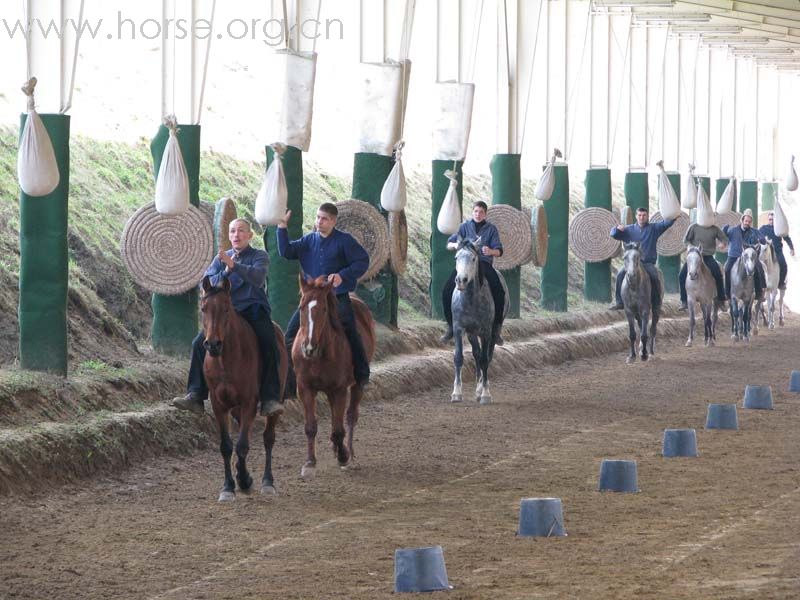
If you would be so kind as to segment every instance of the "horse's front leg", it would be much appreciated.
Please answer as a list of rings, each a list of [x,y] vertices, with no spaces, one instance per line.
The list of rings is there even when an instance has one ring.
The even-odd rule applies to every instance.
[[[460,330],[456,330],[454,337],[455,346],[454,359],[454,372],[455,370],[454,387],[451,396],[451,402],[460,402],[463,400],[462,385],[462,379],[461,374],[463,366],[463,332]]]
[[[235,500],[235,482],[232,473],[231,464],[231,460],[233,452],[233,444],[229,432],[228,412],[215,402],[213,392],[211,392],[211,400],[212,406],[217,423],[220,436],[220,451],[223,458],[225,477],[223,486],[218,499],[219,502],[226,502]]]
[[[785,289],[780,289],[778,292],[778,298],[779,326],[785,326],[784,315],[784,301]]]
[[[484,383],[483,379],[482,352],[481,345],[477,335],[471,335],[467,337],[471,346],[472,354],[475,365],[476,384],[475,399],[478,400],[482,397]]]
[[[239,485],[240,490],[244,493],[251,491],[253,480],[247,469],[246,460],[250,447],[249,442],[252,424],[255,416],[255,408],[258,402],[257,396],[252,404],[252,408],[248,410],[242,410],[240,429],[236,446],[237,462],[237,473],[236,477]]]
[[[346,414],[347,430],[347,449],[350,455],[351,460],[355,459],[355,456],[353,444],[354,432],[358,421],[359,415],[360,403],[363,396],[363,389],[361,385],[355,384],[350,389],[350,398]]]
[[[479,400],[480,404],[490,404],[492,400],[489,383],[488,372],[491,359],[491,353],[492,337],[491,334],[485,338],[481,338],[481,361],[482,384],[483,388]]]
[[[739,342],[740,313],[740,309],[738,301],[733,295],[730,302],[731,313],[731,339],[735,342]]]
[[[635,362],[637,355],[635,346],[637,337],[636,328],[633,315],[630,310],[626,310],[626,314],[629,327],[629,344],[630,342],[629,354],[626,360],[628,364]]]
[[[742,339],[747,342],[749,342],[751,328],[752,304],[749,302],[744,302],[743,305],[741,312],[742,312],[742,325],[741,329]]]
[[[266,459],[264,473],[262,479],[261,495],[274,495],[277,493],[274,485],[272,470],[273,449],[276,437],[275,428],[279,418],[279,414],[266,417],[265,428],[263,434],[263,440],[265,451],[265,455]]]
[[[660,319],[660,308],[658,309],[652,308],[650,316],[649,341],[650,357],[652,358],[655,354],[655,344],[657,336],[657,329],[658,323]]]
[[[707,348],[710,344],[711,338],[711,315],[712,305],[706,304],[701,304],[701,309],[703,321],[704,329],[704,344]]]
[[[642,311],[640,326],[641,352],[641,361],[647,361],[649,357],[648,351],[649,329],[650,311],[646,310]]]
[[[695,318],[695,305],[694,300],[690,298],[688,303],[689,321],[689,336],[687,341],[685,345],[687,347],[691,347],[693,343],[695,328],[696,319]]]
[[[350,455],[344,443],[345,436],[344,417],[347,406],[348,392],[348,387],[334,390],[328,393],[331,409],[331,420],[332,428],[330,440],[331,440],[336,457],[340,467],[346,467],[350,460]]]
[[[768,306],[769,314],[768,325],[767,323],[769,329],[775,329],[775,321],[774,317],[776,300],[777,293],[772,291],[769,295]]]
[[[309,388],[298,380],[297,385],[298,398],[302,401],[304,410],[305,424],[304,428],[307,439],[307,458],[305,463],[301,469],[301,477],[307,479],[314,476],[316,467],[316,460],[315,443],[318,427],[318,422],[316,412],[316,399],[314,391]]]
[[[758,335],[759,330],[758,325],[758,316],[760,312],[764,312],[763,306],[761,301],[755,300],[753,304],[752,303],[747,313],[747,325],[748,339],[751,331],[752,331],[752,335]],[[755,319],[753,319],[753,313],[755,310]]]

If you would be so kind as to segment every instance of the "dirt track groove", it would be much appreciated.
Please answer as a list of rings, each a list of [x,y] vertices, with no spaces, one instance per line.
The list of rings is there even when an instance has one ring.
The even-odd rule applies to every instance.
[[[448,598],[799,598],[800,592],[800,488],[799,452],[800,396],[786,392],[790,370],[800,367],[797,347],[800,324],[794,317],[787,328],[761,334],[746,348],[721,337],[718,348],[683,348],[681,339],[662,343],[659,358],[648,364],[624,365],[624,353],[503,375],[493,381],[494,405],[449,404],[449,385],[384,402],[365,403],[356,442],[357,468],[340,472],[326,444],[330,423],[320,420],[319,473],[310,483],[298,479],[306,445],[301,426],[292,425],[279,432],[275,470],[279,497],[239,496],[234,504],[222,507],[215,502],[221,479],[221,460],[214,449],[186,458],[151,461],[120,476],[46,494],[1,499],[0,598],[392,598],[393,551],[400,547],[442,544],[453,589]],[[520,498],[535,496],[561,497],[568,537],[548,540],[514,538]],[[775,411],[739,411],[740,432],[703,431],[708,402],[739,402],[746,382],[773,385]],[[595,491],[602,458],[637,459],[641,493],[620,495]],[[663,428],[696,427],[700,458],[664,459],[660,455]],[[250,463],[257,473],[263,466],[263,453],[254,442]]]

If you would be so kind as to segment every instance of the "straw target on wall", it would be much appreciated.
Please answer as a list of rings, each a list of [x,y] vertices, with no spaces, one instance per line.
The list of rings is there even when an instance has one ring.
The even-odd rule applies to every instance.
[[[497,204],[489,207],[487,214],[487,220],[497,227],[503,247],[503,254],[493,260],[495,268],[503,270],[511,269],[523,264],[529,260],[532,247],[530,220],[523,212],[509,205]]]
[[[657,251],[659,255],[666,256],[674,256],[679,255],[685,250],[684,237],[691,224],[689,216],[685,213],[681,211],[678,216],[675,223],[660,236],[657,243]],[[650,216],[650,223],[655,223],[660,222],[664,219],[658,210]]]
[[[344,200],[336,203],[339,212],[337,220],[337,228],[350,234],[364,247],[370,257],[370,264],[368,270],[358,281],[363,281],[373,278],[389,260],[390,251],[389,234],[386,221],[379,211],[367,202],[356,200]]]
[[[587,262],[602,262],[614,256],[619,248],[619,242],[610,237],[611,229],[619,224],[611,211],[597,207],[591,207],[579,211],[571,221],[569,227],[569,245],[577,257]]]

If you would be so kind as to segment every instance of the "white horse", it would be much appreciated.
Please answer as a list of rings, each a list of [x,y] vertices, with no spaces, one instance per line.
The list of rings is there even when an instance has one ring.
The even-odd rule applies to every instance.
[[[696,320],[695,303],[699,303],[702,312],[704,327],[704,342],[706,347],[715,345],[715,334],[718,318],[719,307],[716,301],[717,289],[715,281],[711,271],[704,261],[702,253],[703,249],[702,244],[698,246],[688,245],[686,257],[687,272],[686,287],[689,315],[689,337],[685,345],[690,348],[693,344]]]
[[[763,319],[763,324],[770,329],[774,329],[775,325],[774,314],[777,300],[778,308],[779,325],[784,326],[784,311],[783,302],[785,289],[778,289],[779,285],[780,269],[777,257],[777,253],[771,240],[767,240],[767,244],[761,244],[759,254],[759,259],[763,266],[766,281],[765,294],[768,312],[760,305],[757,315]]]

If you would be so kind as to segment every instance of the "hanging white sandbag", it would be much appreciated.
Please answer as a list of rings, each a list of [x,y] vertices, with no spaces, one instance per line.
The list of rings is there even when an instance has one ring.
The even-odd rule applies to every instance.
[[[407,199],[406,182],[402,164],[402,150],[405,143],[401,140],[395,146],[395,163],[383,186],[381,193],[381,205],[383,209],[389,212],[399,212],[405,209]]]
[[[267,117],[266,138],[278,141],[306,152],[309,150],[311,141],[317,56],[315,52],[296,51],[287,48],[277,50],[268,57],[266,68],[270,76],[266,83],[269,87],[264,94],[264,112]]]
[[[452,235],[458,232],[462,218],[457,191],[457,185],[456,172],[452,170],[447,170],[444,174],[450,181],[449,187],[446,193],[437,218],[437,229],[443,234],[448,235]]]
[[[466,156],[471,126],[471,120],[475,87],[472,83],[440,82],[435,84],[438,96],[438,106],[432,132],[433,142],[433,159],[438,160],[463,160]]]
[[[548,201],[552,196],[556,181],[554,167],[557,158],[563,157],[559,149],[555,148],[552,158],[548,163],[540,179],[537,183],[534,193],[534,197],[542,201]]]
[[[34,90],[38,80],[34,76],[21,88],[27,97],[27,106],[28,114],[20,141],[17,164],[19,185],[26,195],[34,197],[41,197],[51,193],[58,187],[60,176],[54,150],[50,137],[39,115],[35,109]]]
[[[790,165],[789,172],[786,179],[786,189],[789,191],[793,191],[797,190],[798,186],[798,176],[794,166],[795,157],[796,156],[792,155]]]
[[[164,215],[179,215],[187,211],[190,205],[190,194],[188,174],[184,162],[177,135],[177,119],[173,114],[164,119],[164,124],[169,130],[169,137],[165,147],[156,181],[155,198],[155,207],[157,212]]]
[[[359,122],[357,152],[391,156],[394,144],[402,137],[402,121],[407,101],[407,92],[411,63],[407,60],[400,62],[374,63],[361,63],[359,75],[362,82],[361,104],[358,108]]]
[[[694,171],[695,167],[693,164],[689,164],[689,173],[686,178],[685,183],[681,189],[681,208],[689,210],[697,207],[697,188],[695,182]]]
[[[708,227],[715,225],[715,215],[709,199],[702,184],[699,180],[696,187],[696,197],[697,201],[696,216],[696,221],[699,226]]]
[[[663,161],[659,161],[657,164],[660,169],[658,191],[659,211],[665,220],[670,220],[675,219],[679,216],[681,209],[678,198],[668,178],[663,166]]]
[[[735,178],[731,177],[728,184],[720,197],[716,207],[716,212],[721,215],[728,214],[733,211],[733,204],[735,192]]]
[[[254,217],[261,226],[276,225],[281,222],[285,215],[288,204],[288,191],[282,161],[286,148],[285,144],[276,143],[271,145],[274,152],[274,158],[263,178],[255,203]]]
[[[789,229],[788,220],[783,209],[781,200],[776,197],[774,209],[774,220],[773,222],[775,235],[783,237],[789,235]]]

